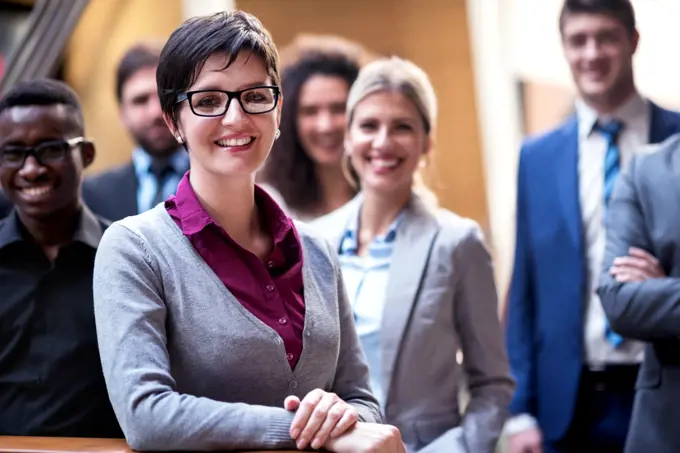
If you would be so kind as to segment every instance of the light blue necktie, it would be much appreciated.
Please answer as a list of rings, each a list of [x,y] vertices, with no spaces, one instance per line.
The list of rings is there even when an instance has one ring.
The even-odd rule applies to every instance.
[[[594,129],[601,133],[604,137],[607,143],[607,148],[605,156],[604,171],[604,193],[605,217],[607,212],[607,207],[614,188],[615,183],[620,173],[620,150],[617,142],[618,136],[623,126],[620,121],[613,121],[606,124],[596,123]],[[617,349],[624,341],[623,337],[612,330],[607,319],[605,322],[605,335],[608,342]]]

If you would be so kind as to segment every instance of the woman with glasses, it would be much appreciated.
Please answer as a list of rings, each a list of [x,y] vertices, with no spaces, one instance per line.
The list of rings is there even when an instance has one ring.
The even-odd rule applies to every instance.
[[[359,71],[360,64],[369,57],[361,46],[334,36],[301,36],[283,51],[282,55],[297,53],[295,60],[287,62],[282,72],[282,81],[286,96],[283,104],[281,136],[275,143],[261,175],[263,186],[279,203],[289,215],[299,220],[309,221],[335,210],[348,202],[356,193],[343,174],[341,162],[344,152],[343,144],[345,133],[345,107],[349,90]]]
[[[113,224],[104,235],[97,255],[94,279],[96,323],[104,373],[112,404],[129,444],[137,450],[236,450],[323,447],[331,451],[402,451],[397,429],[373,423],[380,421],[379,408],[368,387],[368,374],[343,288],[337,259],[324,242],[309,234],[302,226],[293,224],[254,180],[278,134],[281,106],[277,52],[269,34],[254,16],[239,11],[189,19],[173,33],[163,49],[156,74],[161,105],[168,126],[189,153],[191,169],[179,184],[176,195],[149,211]]]
[[[491,260],[484,246],[479,226],[471,220],[437,207],[436,198],[419,179],[419,168],[431,154],[437,106],[434,90],[426,74],[409,61],[394,58],[375,61],[363,68],[348,95],[346,151],[357,179],[353,181],[362,191],[345,207],[315,221],[312,225],[328,238],[339,253],[344,280],[361,342],[370,368],[371,386],[383,410],[385,420],[398,427],[409,452],[430,453],[492,453],[502,428],[513,388],[497,313],[497,299]],[[463,381],[467,383],[470,399],[464,412],[458,402]],[[458,351],[463,351],[463,368],[458,359]]]

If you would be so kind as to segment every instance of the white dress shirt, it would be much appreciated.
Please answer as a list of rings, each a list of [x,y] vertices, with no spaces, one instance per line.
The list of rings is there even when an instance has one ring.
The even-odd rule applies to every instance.
[[[607,341],[605,333],[606,317],[596,290],[598,285],[606,242],[606,230],[604,224],[604,166],[607,143],[605,137],[592,128],[598,120],[605,123],[612,120],[620,120],[624,125],[617,142],[620,152],[621,171],[624,171],[632,156],[637,153],[647,152],[650,130],[650,103],[636,93],[610,116],[598,118],[597,113],[580,100],[576,104],[579,128],[579,182],[580,202],[587,267],[587,283],[589,290],[589,296],[585,306],[584,344],[586,364],[592,369],[600,369],[609,364],[632,364],[641,363],[643,356],[643,345],[639,342],[626,340],[617,349]]]

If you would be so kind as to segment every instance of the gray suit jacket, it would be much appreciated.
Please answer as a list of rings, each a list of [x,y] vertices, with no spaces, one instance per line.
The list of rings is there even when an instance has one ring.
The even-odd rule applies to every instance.
[[[680,449],[680,433],[677,429],[677,420],[680,416],[680,191],[680,135],[674,135],[665,141],[655,153],[635,157],[618,182],[608,208],[607,243],[599,293],[605,311],[613,329],[623,336],[648,342],[643,363],[638,378],[635,404],[627,441],[626,453],[677,453]],[[648,280],[638,283],[617,283],[609,273],[614,257],[627,255],[630,246],[639,247],[653,254],[660,262],[668,277]]]
[[[406,209],[406,214],[399,227],[392,259],[381,334],[383,375],[382,384],[386,394],[385,421],[398,427],[409,450],[425,453],[492,453],[506,417],[506,411],[514,386],[511,378],[497,311],[497,299],[491,260],[483,244],[479,227],[476,223],[445,210],[433,210],[414,194]],[[360,210],[361,198],[361,194],[344,207],[310,224],[328,239],[336,250],[348,224]],[[460,412],[458,396],[464,378],[470,390],[470,400],[464,415]],[[456,359],[456,352],[462,349],[464,356],[464,376]]]

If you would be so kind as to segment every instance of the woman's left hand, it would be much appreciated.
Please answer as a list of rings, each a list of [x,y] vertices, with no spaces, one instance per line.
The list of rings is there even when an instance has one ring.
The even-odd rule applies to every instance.
[[[297,396],[289,396],[284,403],[285,410],[296,411],[290,430],[291,437],[296,440],[297,449],[304,450],[309,445],[315,449],[321,448],[329,438],[335,438],[354,426],[358,419],[358,413],[356,409],[341,399],[336,394],[326,392],[320,389],[315,389],[306,395],[301,402]]]

